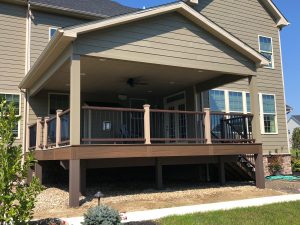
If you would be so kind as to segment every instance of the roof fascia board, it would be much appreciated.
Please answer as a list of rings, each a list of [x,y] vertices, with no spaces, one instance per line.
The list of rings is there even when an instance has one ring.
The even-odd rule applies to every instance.
[[[94,22],[84,25],[80,25],[64,31],[64,35],[76,38],[78,35],[96,30],[103,29],[110,27],[132,22],[162,14],[176,11],[189,19],[210,33],[217,37],[221,38],[224,42],[252,60],[257,64],[257,67],[261,67],[269,64],[269,62],[266,58],[256,51],[232,35],[196,11],[189,6],[182,2],[179,2],[174,4],[166,5],[160,7],[154,8],[144,11],[128,14],[126,15],[100,21]]]
[[[282,28],[289,25],[290,24],[283,14],[280,11],[273,2],[272,0],[260,0],[260,1],[267,9],[270,13],[276,20],[276,25],[278,28]]]

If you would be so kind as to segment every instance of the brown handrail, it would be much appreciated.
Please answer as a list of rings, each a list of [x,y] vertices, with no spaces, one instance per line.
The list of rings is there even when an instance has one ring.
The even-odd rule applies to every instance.
[[[58,115],[60,117],[70,112],[70,109],[68,109],[62,112]]]
[[[154,112],[165,113],[173,113],[188,114],[195,114],[204,115],[205,113],[206,112],[194,111],[186,111],[174,110],[170,110],[154,109],[150,109],[150,112]]]
[[[54,116],[52,117],[47,120],[46,119],[46,123],[52,122],[51,121],[56,119],[56,116]]]
[[[143,142],[146,140],[142,138],[83,138],[82,141],[85,142],[141,142],[139,141]]]
[[[105,111],[119,111],[123,112],[121,111],[138,112],[144,112],[144,109],[138,109],[126,108],[122,108],[108,107],[104,107],[88,106],[83,106],[82,109],[94,110]]]
[[[29,128],[33,127],[37,125],[36,121],[35,123],[28,125],[28,129]]]

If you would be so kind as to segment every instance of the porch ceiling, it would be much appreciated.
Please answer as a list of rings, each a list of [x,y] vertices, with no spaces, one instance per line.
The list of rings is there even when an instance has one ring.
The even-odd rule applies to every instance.
[[[82,76],[81,85],[81,91],[85,93],[99,93],[122,94],[144,96],[167,95],[186,88],[196,84],[202,83],[206,81],[213,80],[223,75],[221,73],[212,71],[201,71],[193,69],[158,65],[133,62],[87,57],[81,57],[81,72]],[[65,63],[51,78],[43,89],[58,91],[69,91],[70,76],[69,63]],[[146,83],[143,85],[137,85],[134,87],[130,87],[127,83],[128,78],[136,78],[139,82]]]

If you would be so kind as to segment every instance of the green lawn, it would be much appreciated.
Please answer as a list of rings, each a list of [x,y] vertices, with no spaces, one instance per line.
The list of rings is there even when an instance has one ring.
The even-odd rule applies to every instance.
[[[220,211],[205,213],[200,213],[181,216],[175,216],[164,218],[158,221],[158,225],[300,225],[300,201],[296,201],[298,202],[283,203],[268,205],[260,207],[255,207],[239,209],[236,209],[228,211]]]

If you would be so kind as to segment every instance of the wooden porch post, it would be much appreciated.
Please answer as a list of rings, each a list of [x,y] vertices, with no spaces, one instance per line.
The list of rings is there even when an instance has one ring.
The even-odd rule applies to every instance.
[[[56,111],[56,147],[58,148],[61,141],[61,119],[60,115],[62,112],[63,111],[59,109],[57,110]]]
[[[72,207],[79,207],[80,189],[80,160],[70,160],[69,163],[69,206]]]
[[[161,163],[159,158],[155,158],[155,170],[156,188],[159,189],[163,189],[163,182],[162,167]]]
[[[29,151],[30,139],[30,128],[29,127],[31,126],[27,125],[26,130],[26,144],[25,148],[26,146],[25,152],[28,152]]]
[[[43,145],[44,147],[42,148],[46,149],[48,145],[48,125],[47,121],[49,120],[49,117],[45,117],[44,120],[43,136]]]
[[[219,181],[221,186],[225,185],[226,181],[225,170],[224,158],[221,156],[219,156]]]
[[[40,117],[37,118],[36,134],[36,150],[40,150],[41,148],[41,142],[42,126],[42,118]]]
[[[262,189],[266,188],[265,187],[265,181],[264,170],[263,159],[263,155],[261,154],[255,154],[255,171],[256,183],[256,187]]]
[[[80,61],[80,57],[79,55],[75,55],[73,54],[71,59],[70,74],[70,145],[80,145],[80,135],[81,131],[80,127],[81,104],[81,88]]]
[[[144,132],[145,144],[151,144],[150,127],[150,105],[147,104],[143,106],[145,111],[144,114]]]
[[[261,131],[260,122],[260,115],[259,96],[257,84],[257,78],[256,76],[252,76],[248,78],[249,82],[250,97],[251,105],[251,111],[253,115],[252,126],[252,131],[253,137],[256,141],[256,143],[262,143]]]
[[[35,163],[35,177],[37,177],[40,181],[41,185],[42,184],[43,178],[43,171],[42,164],[40,162],[36,162],[38,163]]]
[[[85,195],[86,193],[86,164],[87,162],[83,160],[81,160],[80,163],[80,189],[81,195]]]
[[[205,124],[205,134],[206,144],[212,144],[211,135],[211,125],[210,112],[210,108],[204,108],[205,116],[204,122]]]

